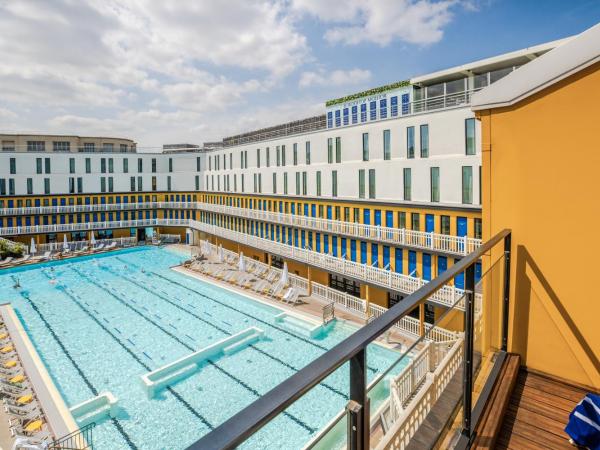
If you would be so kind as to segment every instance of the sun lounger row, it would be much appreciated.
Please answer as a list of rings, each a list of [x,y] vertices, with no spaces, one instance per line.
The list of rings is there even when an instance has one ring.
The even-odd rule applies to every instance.
[[[40,407],[34,392],[26,376],[9,335],[3,323],[0,323],[0,395],[2,399],[4,410],[9,417],[8,422],[12,437],[19,441],[21,445],[30,444],[34,441],[41,443],[48,442],[52,440],[44,415]]]

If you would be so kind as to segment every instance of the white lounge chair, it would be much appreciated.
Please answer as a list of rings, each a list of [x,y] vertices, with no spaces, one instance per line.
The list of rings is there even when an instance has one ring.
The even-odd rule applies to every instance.
[[[97,251],[102,251],[100,250],[104,249],[105,245],[103,244],[101,244],[97,246],[92,248],[92,251],[96,252]]]
[[[0,262],[0,266],[4,266],[10,264],[13,260],[15,258],[11,257],[7,257],[7,258],[1,261]]]
[[[80,249],[73,252],[73,253],[78,255],[83,253],[87,252],[89,248],[88,246],[85,246]]]
[[[117,244],[117,243],[113,241],[109,245],[105,247],[105,250],[111,250],[115,248],[116,248]]]
[[[21,258],[13,261],[13,263],[14,265],[21,264],[27,261],[32,257],[30,256],[32,255],[28,254],[26,255],[25,255]]]
[[[42,255],[33,257],[32,259],[36,261],[43,261],[47,260],[51,257],[52,253],[51,251],[47,251]]]

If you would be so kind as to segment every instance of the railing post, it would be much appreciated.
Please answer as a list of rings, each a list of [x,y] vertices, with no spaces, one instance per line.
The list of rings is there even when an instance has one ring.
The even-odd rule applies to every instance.
[[[368,450],[370,447],[370,425],[366,378],[366,351],[364,348],[350,359],[350,400],[347,409],[351,415],[348,422],[348,448],[354,450]],[[353,428],[350,422],[355,421],[355,425]]]
[[[504,266],[504,285],[503,290],[502,333],[502,343],[501,347],[503,351],[507,351],[508,343],[509,313],[510,280],[510,270],[511,248],[511,234],[508,234],[504,240],[504,253],[505,257]]]
[[[463,362],[463,425],[462,434],[470,444],[472,433],[471,413],[472,409],[473,370],[474,342],[474,303],[475,267],[473,263],[465,270],[465,336]]]

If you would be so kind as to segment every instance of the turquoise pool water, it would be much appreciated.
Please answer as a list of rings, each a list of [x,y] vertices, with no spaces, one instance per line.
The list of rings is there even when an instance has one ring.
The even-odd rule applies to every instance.
[[[169,268],[186,259],[186,255],[166,249],[148,247],[0,271],[0,289],[2,300],[11,302],[69,407],[109,390],[119,399],[120,411],[118,417],[98,423],[93,435],[96,449],[183,449],[352,333],[355,328],[337,322],[326,332],[312,338],[275,322],[274,317],[282,311],[219,287],[178,273]],[[348,367],[344,366],[277,418],[245,444],[244,449],[299,449],[346,405],[348,390]],[[233,354],[210,359],[201,365],[195,373],[165,389],[149,399],[139,376],[251,326],[265,330],[265,338]],[[398,358],[398,353],[373,344],[368,350],[369,381],[373,380]],[[17,277],[22,288],[12,288]]]

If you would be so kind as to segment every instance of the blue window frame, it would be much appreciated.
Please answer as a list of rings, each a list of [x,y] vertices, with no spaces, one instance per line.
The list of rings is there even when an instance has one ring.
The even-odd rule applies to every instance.
[[[381,210],[376,209],[375,211],[374,209],[374,225],[379,226],[381,226]]]
[[[387,99],[381,99],[380,102],[380,118],[383,119],[387,118]]]
[[[363,224],[368,225],[370,225],[370,209],[364,209],[363,212]]]
[[[343,125],[345,125],[345,126],[349,124],[349,108],[344,108],[343,111]]]
[[[369,105],[370,115],[370,120],[376,120],[377,118],[377,102],[375,101],[371,101]]]
[[[323,236],[323,241],[324,253],[327,254],[329,253],[329,236],[325,234]]]
[[[404,94],[401,96],[402,110],[402,115],[405,115],[410,113],[410,103],[409,94]]]
[[[383,268],[390,270],[390,247],[388,246],[383,246]]]
[[[364,103],[362,104],[361,105],[361,122],[366,122],[367,120],[367,105],[368,104]]]
[[[332,128],[333,126],[333,112],[331,111],[330,110],[327,114],[327,128]]]
[[[395,272],[399,273],[403,273],[403,250],[399,248],[395,248]]]
[[[346,258],[347,256],[347,239],[345,238],[341,238],[340,251],[340,255],[342,258]]]
[[[308,245],[309,249],[313,250],[313,234],[312,232],[308,232]]]
[[[350,244],[351,250],[350,254],[351,258],[350,257],[351,261],[356,262],[356,240],[351,240]]]
[[[408,268],[410,277],[411,276],[416,276],[417,258],[416,252],[411,250],[410,252],[409,250],[409,266]]]
[[[301,233],[301,246],[302,248],[306,248],[306,234],[305,230],[302,230]]]
[[[337,236],[332,236],[332,253],[334,257],[337,257],[338,255],[338,241]]]
[[[384,226],[391,228],[393,227],[393,211],[386,211],[386,225]]]
[[[423,279],[429,281],[431,280],[431,254],[427,253],[423,253],[422,255],[423,269]]]
[[[320,253],[321,251],[321,235],[320,233],[316,233],[315,235],[316,245],[316,251]]]
[[[396,96],[394,96],[390,98],[390,100],[391,116],[394,117],[398,115],[398,97]]]
[[[455,276],[454,283],[455,281],[455,286],[460,289],[464,289],[464,272],[461,272]],[[459,262],[461,260],[459,259],[455,259],[454,262],[455,264]]]
[[[340,110],[336,110],[335,113],[335,126],[337,127],[341,126],[341,112]]]
[[[356,124],[358,121],[358,108],[356,105],[351,107],[353,108],[351,109],[352,113],[352,124]]]
[[[438,255],[437,259],[438,265],[437,263],[438,271],[438,276],[440,275],[447,270],[447,258],[446,256]]]

